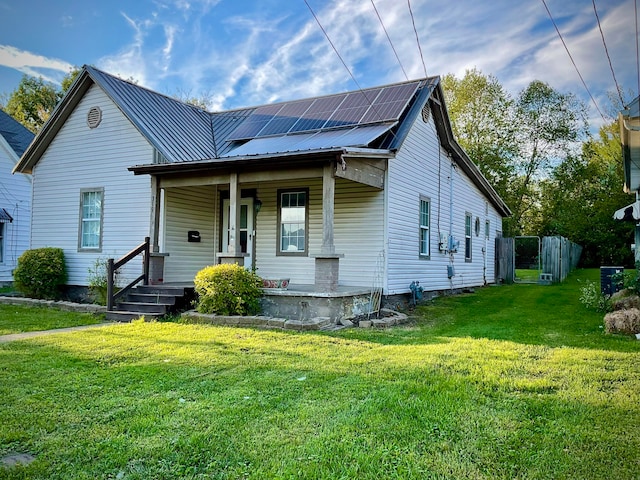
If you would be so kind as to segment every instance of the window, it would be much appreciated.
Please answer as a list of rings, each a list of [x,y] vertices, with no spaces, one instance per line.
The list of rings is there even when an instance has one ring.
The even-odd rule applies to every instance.
[[[489,239],[490,235],[490,221],[488,220],[486,220],[485,225],[485,238]]]
[[[470,213],[466,213],[465,218],[465,261],[470,262],[472,258],[472,216]]]
[[[79,238],[78,250],[100,251],[102,244],[102,229],[103,203],[104,189],[92,189],[90,190],[81,190],[80,197],[80,215]]]
[[[430,202],[428,198],[420,197],[419,228],[419,253],[420,257],[429,257],[430,253]]]
[[[308,199],[308,189],[293,191],[278,191],[278,217],[279,231],[277,255],[307,255],[308,249]]]

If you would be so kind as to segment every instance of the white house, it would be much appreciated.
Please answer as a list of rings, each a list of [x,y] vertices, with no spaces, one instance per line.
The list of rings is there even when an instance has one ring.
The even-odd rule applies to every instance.
[[[30,247],[55,246],[63,248],[69,267],[69,285],[87,285],[87,271],[96,258],[120,257],[150,236],[153,253],[164,260],[164,268],[154,276],[157,283],[191,282],[201,267],[220,262],[236,262],[255,269],[262,278],[289,278],[292,288],[307,288],[322,293],[380,285],[385,295],[407,294],[415,280],[428,292],[478,286],[494,282],[494,244],[509,210],[453,137],[438,76],[357,91],[216,113],[204,111],[86,66],[14,170],[33,176],[33,209]],[[139,265],[125,267],[123,277],[132,278],[139,274]]]
[[[13,281],[13,271],[21,254],[29,247],[31,188],[31,179],[29,175],[21,175],[13,176],[12,171],[34,136],[31,132],[3,111],[0,110],[0,285],[8,284]]]

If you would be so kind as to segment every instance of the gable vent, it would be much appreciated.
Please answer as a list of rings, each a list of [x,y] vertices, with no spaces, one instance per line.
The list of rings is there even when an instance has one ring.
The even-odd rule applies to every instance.
[[[102,113],[100,108],[96,106],[89,108],[87,116],[87,125],[92,129],[97,127],[101,122],[102,117]]]
[[[429,104],[428,103],[423,107],[422,112],[422,120],[426,123],[430,122],[429,121],[431,111],[430,108]]]

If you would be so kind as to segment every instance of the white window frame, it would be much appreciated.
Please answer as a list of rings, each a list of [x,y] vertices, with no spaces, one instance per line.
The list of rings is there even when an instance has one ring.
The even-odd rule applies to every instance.
[[[5,261],[5,241],[6,231],[5,224],[4,222],[0,222],[0,264],[4,263]]]
[[[418,222],[419,226],[418,246],[419,258],[426,259],[430,259],[430,248],[431,244],[430,239],[430,228],[431,214],[430,212],[431,202],[428,197],[420,195],[419,202]],[[426,206],[426,222],[424,222],[423,211],[423,206]]]
[[[276,256],[308,256],[309,232],[309,188],[294,188],[292,189],[279,189],[277,192],[278,197],[277,202],[277,227],[278,229],[276,251]],[[303,222],[286,222],[283,220],[282,209],[283,211],[282,200],[284,195],[289,195],[293,194],[305,194],[304,210],[304,250],[282,250],[283,234],[283,226],[287,223],[294,223],[299,224]]]
[[[80,190],[79,207],[78,247],[79,252],[102,252],[103,229],[104,207],[104,188],[99,187],[97,188],[88,188]],[[84,218],[84,205],[85,199],[87,194],[97,194],[99,199],[99,213],[96,208],[90,217]],[[84,241],[86,237],[85,233],[88,235],[92,232],[85,232],[85,228],[88,224],[95,225],[97,221],[98,239],[97,245],[86,245]],[[98,216],[93,216],[97,213]]]
[[[466,212],[465,215],[465,262],[472,262],[472,242],[473,220],[473,216],[470,212]]]

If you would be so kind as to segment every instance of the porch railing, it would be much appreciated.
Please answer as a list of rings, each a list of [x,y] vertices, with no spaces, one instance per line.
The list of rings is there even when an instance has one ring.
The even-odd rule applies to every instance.
[[[135,248],[117,261],[111,258],[107,260],[107,310],[112,311],[116,300],[127,292],[142,280],[144,286],[149,284],[150,241],[150,237],[145,237],[145,242]],[[114,293],[115,287],[115,281],[114,283],[115,272],[121,267],[141,254],[143,254],[143,273],[123,288]]]

